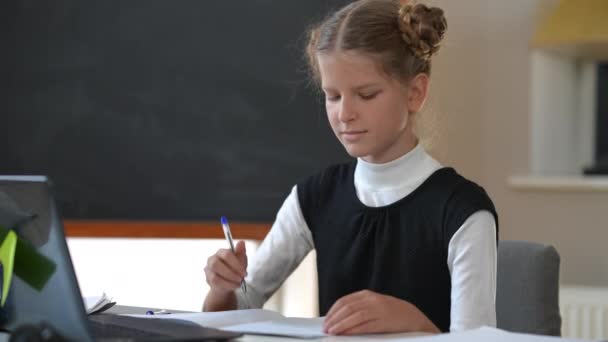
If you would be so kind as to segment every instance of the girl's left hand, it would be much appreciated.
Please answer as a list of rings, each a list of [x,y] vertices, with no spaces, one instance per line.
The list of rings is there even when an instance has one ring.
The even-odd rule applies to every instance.
[[[417,332],[425,332],[440,333],[439,329],[414,305],[406,301],[367,290],[363,290],[340,298],[330,309],[324,322],[324,332],[333,335],[348,335],[378,333]]]

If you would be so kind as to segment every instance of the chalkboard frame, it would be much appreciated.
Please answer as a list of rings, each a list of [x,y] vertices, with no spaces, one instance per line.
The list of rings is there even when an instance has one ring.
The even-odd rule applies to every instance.
[[[169,238],[192,239],[224,239],[223,232],[218,222],[202,221],[191,221],[187,222],[171,221],[135,221],[113,220],[64,220],[63,224],[65,231],[66,237],[109,238]],[[241,240],[255,240],[259,241],[263,240],[270,230],[271,223],[262,223],[242,222],[231,222],[232,235],[237,239]]]

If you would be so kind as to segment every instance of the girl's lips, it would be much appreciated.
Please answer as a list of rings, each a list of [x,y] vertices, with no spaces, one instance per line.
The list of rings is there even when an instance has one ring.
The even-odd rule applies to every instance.
[[[351,142],[355,141],[361,138],[367,131],[343,131],[345,132],[341,132],[341,136],[342,136],[344,140]]]

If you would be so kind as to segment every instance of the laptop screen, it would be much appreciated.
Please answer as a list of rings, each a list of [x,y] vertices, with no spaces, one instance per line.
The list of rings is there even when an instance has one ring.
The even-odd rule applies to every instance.
[[[65,337],[76,340],[90,340],[85,321],[86,317],[81,295],[65,239],[62,224],[53,199],[51,188],[47,179],[41,176],[0,176],[0,194],[3,202],[5,217],[7,212],[6,207],[13,208],[17,207],[21,213],[28,213],[32,216],[13,228],[18,238],[14,262],[14,270],[6,303],[0,310],[2,319],[0,323],[4,329],[11,331],[22,325],[45,323],[49,324]],[[10,227],[4,227],[5,233]]]

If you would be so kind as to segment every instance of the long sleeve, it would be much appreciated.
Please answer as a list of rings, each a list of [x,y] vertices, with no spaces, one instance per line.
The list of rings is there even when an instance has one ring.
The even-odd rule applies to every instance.
[[[261,308],[271,295],[275,292],[309,252],[314,248],[312,235],[303,217],[298,200],[297,188],[294,186],[278,212],[276,219],[270,231],[255,254],[249,257],[247,284],[247,299],[253,308]],[[238,308],[243,309],[247,307],[242,289],[236,290]]]
[[[450,271],[452,284],[451,295],[450,332],[472,329],[482,326],[496,326],[496,310],[495,306],[496,290],[496,275],[497,259],[496,236],[496,224],[493,215],[487,211],[478,211],[468,218],[450,240],[448,248],[448,267]]]

